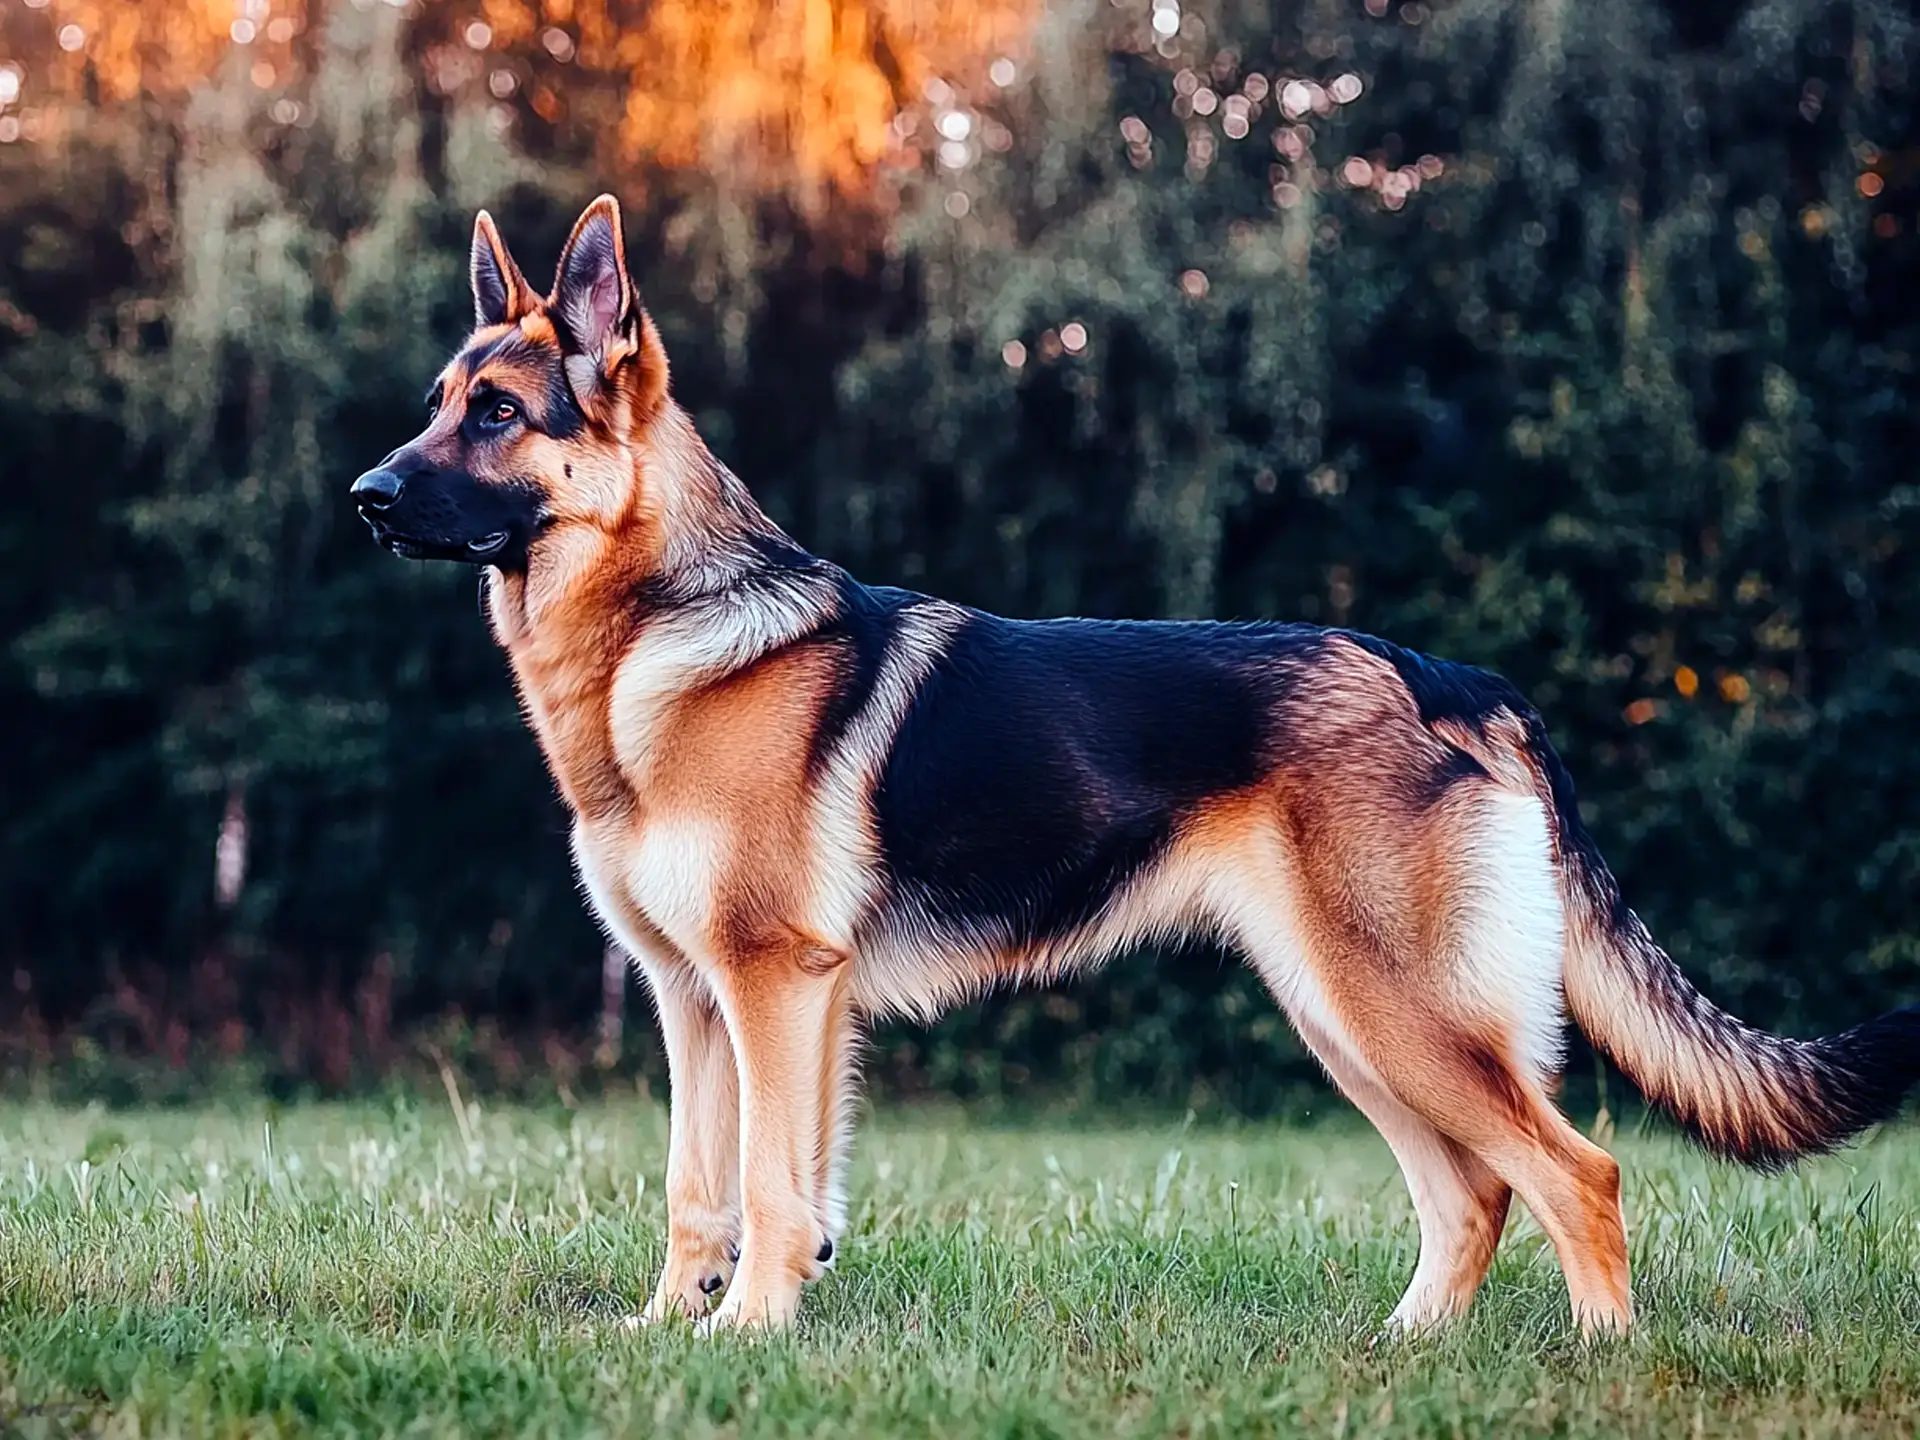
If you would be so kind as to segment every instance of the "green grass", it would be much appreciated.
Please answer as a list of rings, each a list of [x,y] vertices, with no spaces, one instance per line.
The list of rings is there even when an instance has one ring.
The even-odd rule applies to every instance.
[[[1571,1331],[1562,1281],[1536,1228],[1517,1217],[1474,1314],[1437,1339],[1369,1346],[1410,1272],[1417,1244],[1408,1201],[1384,1145],[1354,1122],[1299,1128],[983,1129],[952,1113],[884,1113],[865,1127],[854,1170],[853,1232],[792,1337],[701,1341],[683,1329],[627,1335],[615,1323],[645,1296],[661,1251],[664,1115],[640,1104],[475,1113],[464,1132],[449,1107],[119,1113],[0,1108],[0,1435],[329,1433],[697,1436],[802,1433],[955,1436],[1625,1434],[1914,1434],[1920,1431],[1920,1134],[1903,1130],[1782,1179],[1751,1178],[1658,1139],[1621,1139],[1642,1326],[1630,1340],[1586,1346]]]

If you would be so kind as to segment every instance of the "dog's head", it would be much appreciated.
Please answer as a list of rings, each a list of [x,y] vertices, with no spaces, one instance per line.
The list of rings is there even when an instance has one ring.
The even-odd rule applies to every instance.
[[[604,195],[582,213],[561,255],[552,292],[543,299],[531,289],[484,210],[477,218],[470,259],[477,329],[428,390],[426,428],[353,483],[351,495],[379,542],[404,557],[458,560],[524,572],[534,554],[572,529],[612,530],[626,521],[636,503],[635,446],[666,400],[667,363],[657,330],[641,305],[627,269],[619,207]]]

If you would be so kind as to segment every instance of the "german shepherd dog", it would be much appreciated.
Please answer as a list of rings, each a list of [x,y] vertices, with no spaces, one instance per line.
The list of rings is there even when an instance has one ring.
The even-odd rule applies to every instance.
[[[431,386],[426,429],[353,483],[352,497],[379,541],[397,555],[484,565],[483,605],[573,822],[572,851],[595,912],[650,984],[671,1070],[665,1269],[639,1323],[686,1315],[710,1327],[787,1326],[845,1226],[844,1175],[860,1032],[871,1016],[928,1017],[997,983],[1062,977],[1143,941],[1207,936],[1243,954],[1339,1087],[1379,1128],[1400,1163],[1419,1220],[1419,1261],[1388,1328],[1419,1328],[1464,1311],[1485,1275],[1516,1191],[1553,1241],[1582,1330],[1623,1330],[1632,1315],[1618,1165],[1555,1108],[1565,1013],[1653,1099],[1714,1153],[1766,1169],[1837,1145],[1894,1113],[1920,1073],[1920,1010],[1902,1010],[1821,1041],[1782,1040],[1750,1029],[1704,1000],[1628,908],[1583,824],[1539,713],[1505,680],[1359,634],[1298,624],[1012,621],[908,591],[866,586],[785,535],[709,451],[669,394],[667,355],[629,275],[617,203],[603,196],[577,220],[545,298],[531,288],[483,212],[470,255],[477,330]]]

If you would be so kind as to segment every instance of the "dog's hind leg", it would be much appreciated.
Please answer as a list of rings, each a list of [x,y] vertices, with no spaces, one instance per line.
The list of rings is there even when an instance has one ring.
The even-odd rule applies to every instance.
[[[1392,1103],[1381,1110],[1393,1124],[1401,1110],[1428,1129],[1381,1127],[1404,1164],[1419,1207],[1422,1185],[1442,1173],[1425,1155],[1443,1155],[1458,1162],[1456,1172],[1464,1189],[1483,1193],[1489,1218],[1496,1191],[1484,1178],[1490,1175],[1519,1195],[1552,1241],[1566,1277],[1574,1317],[1584,1332],[1624,1331],[1632,1321],[1618,1166],[1606,1152],[1581,1137],[1557,1110],[1537,1079],[1511,1054],[1512,1044],[1451,1004],[1445,989],[1395,975],[1393,967],[1350,961],[1321,967],[1322,975],[1343,975],[1341,993],[1333,997],[1339,1032]],[[1475,1242],[1454,1252],[1485,1272]],[[1349,1093],[1371,1114],[1372,1092],[1358,1084]],[[1441,1143],[1411,1148],[1416,1163],[1409,1167],[1403,1145],[1422,1137]],[[1396,1319],[1413,1321],[1416,1295],[1411,1291]],[[1427,1268],[1427,1211],[1421,1210],[1423,1240],[1420,1270]],[[1490,1226],[1484,1241],[1489,1259],[1498,1230]],[[1313,1028],[1313,1018],[1295,1015],[1305,1034]]]
[[[1387,1321],[1388,1329],[1420,1329],[1466,1311],[1487,1273],[1507,1218],[1512,1191],[1502,1178],[1397,1093],[1329,997],[1321,970],[1369,986],[1405,983],[1401,970],[1378,962],[1377,949],[1361,931],[1349,931],[1339,943],[1348,960],[1331,966],[1309,963],[1309,935],[1294,902],[1302,882],[1274,833],[1256,824],[1217,849],[1211,871],[1213,911],[1340,1090],[1378,1129],[1401,1166],[1419,1224],[1419,1256],[1409,1286]],[[1324,924],[1316,949],[1324,960],[1332,955]]]
[[[1536,798],[1495,788],[1466,793],[1472,802],[1438,813],[1420,869],[1447,877],[1398,946],[1403,961],[1374,969],[1365,988],[1328,976],[1357,1047],[1398,1099],[1514,1188],[1553,1242],[1567,1280],[1574,1317],[1584,1331],[1620,1331],[1632,1321],[1619,1165],[1572,1127],[1552,1102],[1546,1087],[1558,1067],[1565,924],[1544,811]],[[1433,960],[1408,964],[1405,958],[1425,951]]]
[[[717,1001],[702,978],[683,959],[662,953],[639,958],[654,997],[669,1067],[670,1107],[666,1186],[668,1233],[666,1257],[655,1291],[641,1318],[645,1323],[705,1313],[731,1273],[741,1225],[738,1141],[739,1105],[735,1057]]]
[[[1464,1154],[1517,1193],[1552,1240],[1567,1281],[1573,1314],[1583,1331],[1622,1331],[1631,1323],[1627,1254],[1617,1163],[1577,1133],[1555,1107],[1513,1036],[1525,1031],[1518,1021],[1502,1024],[1481,1013],[1483,994],[1463,1005],[1458,990],[1438,974],[1369,960],[1356,948],[1315,967],[1328,991],[1339,1032],[1393,1100],[1447,1143],[1449,1155]]]
[[[1397,1098],[1475,1156],[1516,1191],[1553,1242],[1566,1278],[1573,1315],[1584,1332],[1623,1331],[1632,1323],[1628,1258],[1620,1194],[1620,1170],[1613,1158],[1580,1135],[1557,1110],[1535,1080],[1521,1073],[1497,1047],[1463,1030],[1443,1024],[1401,1026],[1391,1038],[1381,1036],[1379,1066]]]
[[[1419,1256],[1409,1286],[1385,1324],[1389,1331],[1418,1331],[1466,1311],[1490,1267],[1508,1215],[1512,1190],[1474,1155],[1399,1101],[1349,1044],[1309,1021],[1298,1021],[1300,1033],[1344,1095],[1377,1127],[1398,1161],[1414,1205],[1419,1228]]]
[[[1555,1053],[1561,933],[1543,829],[1533,815],[1471,806],[1399,816],[1392,827],[1371,817],[1396,814],[1383,799],[1359,812],[1367,825],[1340,817],[1289,858],[1253,831],[1221,866],[1215,906],[1277,998],[1399,1154],[1422,1219],[1423,1245],[1416,1281],[1395,1317],[1405,1324],[1429,1308],[1465,1303],[1459,1289],[1468,1271],[1477,1283],[1496,1237],[1493,1177],[1519,1195],[1556,1245],[1577,1322],[1587,1331],[1624,1329],[1632,1320],[1618,1166],[1559,1115],[1544,1088]],[[1466,1223],[1470,1196],[1479,1196],[1488,1224]]]

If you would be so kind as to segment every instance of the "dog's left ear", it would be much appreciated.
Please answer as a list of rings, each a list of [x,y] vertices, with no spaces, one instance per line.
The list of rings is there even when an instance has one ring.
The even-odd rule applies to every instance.
[[[619,204],[611,195],[602,195],[582,214],[561,254],[548,310],[558,320],[568,385],[586,412],[593,415],[617,389],[630,385],[637,418],[644,418],[665,395],[667,375],[665,353],[654,325],[642,306],[627,268]]]

